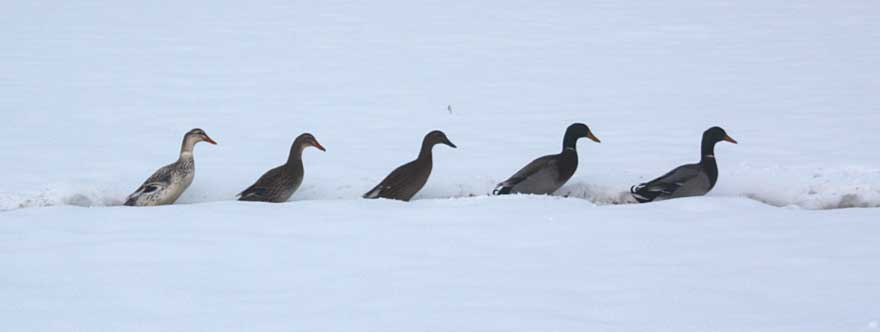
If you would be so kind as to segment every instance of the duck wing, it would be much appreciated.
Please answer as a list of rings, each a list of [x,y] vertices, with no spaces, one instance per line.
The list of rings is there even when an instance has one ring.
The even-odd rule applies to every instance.
[[[688,164],[676,168],[660,177],[648,182],[631,187],[631,193],[634,198],[641,203],[653,201],[658,198],[667,198],[671,197],[685,185],[699,179],[702,174],[702,168],[700,164]]]
[[[169,186],[173,176],[172,165],[167,165],[159,169],[153,174],[133,193],[129,195],[124,205],[134,205],[140,196],[157,192],[163,190]]]
[[[290,187],[284,183],[284,175],[282,171],[283,166],[279,166],[268,171],[263,175],[252,185],[237,195],[241,201],[270,201],[277,197],[286,188]]]
[[[141,186],[133,193],[129,195],[124,205],[131,206],[135,205],[137,201],[141,196],[157,192],[163,190],[167,187],[167,183],[153,182],[155,183],[145,183]]]
[[[397,199],[407,201],[423,186],[426,179],[423,173],[418,171],[418,165],[413,161],[399,167],[393,171],[382,181],[375,187],[363,195],[363,198],[371,199],[380,198],[386,198]]]
[[[528,187],[532,188],[538,186],[543,187],[542,184],[553,183],[559,179],[558,155],[547,155],[534,160],[518,171],[508,179],[498,184],[492,194],[499,195],[509,194],[514,191],[514,187]]]

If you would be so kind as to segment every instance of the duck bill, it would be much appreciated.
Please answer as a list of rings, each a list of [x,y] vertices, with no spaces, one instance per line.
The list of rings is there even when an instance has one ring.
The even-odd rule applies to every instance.
[[[738,142],[734,139],[729,136],[726,135],[723,140],[734,144],[738,144]]]
[[[588,132],[590,133],[587,133],[586,137],[594,141],[594,142],[601,143],[601,140],[595,136],[592,132]]]
[[[210,138],[209,136],[205,135],[202,137],[204,141],[213,145],[217,145],[217,142]]]
[[[315,140],[311,142],[313,146],[321,151],[327,152],[326,151],[326,149],[316,140]]]
[[[453,148],[457,148],[457,146],[450,141],[449,140],[445,140],[443,143]]]

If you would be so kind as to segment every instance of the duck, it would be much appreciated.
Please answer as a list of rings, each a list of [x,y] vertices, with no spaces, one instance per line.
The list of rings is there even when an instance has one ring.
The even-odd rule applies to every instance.
[[[506,180],[498,184],[493,192],[494,195],[519,194],[533,194],[542,195],[554,193],[566,183],[574,174],[578,165],[578,156],[576,148],[577,141],[581,138],[587,138],[597,143],[601,143],[600,139],[596,137],[588,126],[582,123],[574,123],[567,127],[564,135],[562,151],[557,154],[548,155],[535,159]]]
[[[240,201],[254,201],[278,203],[286,202],[300,186],[303,180],[304,174],[304,170],[302,158],[303,151],[308,147],[313,147],[321,151],[327,151],[311,133],[304,133],[297,137],[292,144],[289,154],[287,162],[283,165],[274,168],[268,171],[264,174],[252,185],[240,193],[238,197]]]
[[[710,128],[703,133],[701,145],[701,158],[699,163],[682,165],[663,175],[653,180],[630,188],[631,195],[640,203],[674,198],[700,196],[707,194],[715,185],[718,179],[718,168],[714,151],[716,144],[722,141],[738,144],[736,140],[730,137],[723,128],[716,126]]]
[[[183,140],[178,160],[157,170],[133,193],[127,197],[124,206],[152,206],[173,204],[190,185],[194,179],[195,167],[193,155],[194,146],[200,142],[206,142],[214,145],[218,144],[201,129],[195,128],[185,134]]]
[[[450,141],[444,132],[435,130],[430,132],[424,137],[418,157],[414,160],[399,167],[394,170],[382,181],[367,193],[362,198],[371,199],[384,198],[405,201],[410,201],[415,194],[423,188],[427,181],[432,171],[432,151],[434,146],[438,144],[443,144],[456,149],[458,147]]]

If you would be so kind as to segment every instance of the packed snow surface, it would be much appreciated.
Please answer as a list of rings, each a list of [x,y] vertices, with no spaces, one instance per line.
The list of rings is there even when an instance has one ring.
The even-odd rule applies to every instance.
[[[79,330],[208,331],[234,330],[503,331],[858,331],[880,329],[880,251],[875,236],[880,230],[880,134],[880,5],[874,1],[684,1],[643,2],[449,1],[229,1],[139,2],[98,0],[61,2],[7,1],[0,8],[0,203],[0,315],[5,329],[35,331]],[[627,189],[699,158],[700,134],[710,126],[720,125],[741,144],[718,144],[719,182],[709,196],[641,205],[633,204]],[[535,157],[559,152],[564,128],[575,121],[588,124],[603,143],[579,142],[580,166],[573,179],[554,196],[487,197],[492,188]],[[152,208],[118,207],[156,168],[175,160],[184,132],[200,127],[221,144],[196,146],[196,180],[175,206]],[[304,132],[312,132],[328,151],[305,151],[305,181],[288,204],[235,203],[234,196],[267,170],[285,162],[292,139]],[[436,146],[432,178],[412,203],[359,199],[396,166],[416,158],[422,137],[432,129],[442,129],[459,148]]]
[[[94,209],[59,207],[7,211],[0,237],[0,259],[4,267],[0,292],[0,313],[10,330],[158,331],[230,331],[251,330],[306,331],[861,331],[880,318],[877,233],[880,229],[873,208],[817,212],[773,207],[739,198],[687,199],[644,205],[599,207],[576,199],[541,197],[476,198],[444,200],[425,199],[409,203],[382,200],[307,201],[290,204],[255,204],[228,202],[137,209],[121,207]]]

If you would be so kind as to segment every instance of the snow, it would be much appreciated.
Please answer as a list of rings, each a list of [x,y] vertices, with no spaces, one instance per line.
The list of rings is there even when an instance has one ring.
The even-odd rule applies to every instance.
[[[875,134],[880,118],[880,9],[875,2],[668,1],[655,3],[486,1],[276,2],[197,1],[148,3],[100,1],[56,2],[3,2],[0,27],[0,235],[0,318],[14,330],[186,330],[691,331],[853,331],[877,329],[878,249],[874,244],[880,201],[880,136]],[[718,144],[719,183],[709,196],[644,205],[629,204],[628,187],[698,159],[700,133],[719,124],[741,144]],[[579,142],[580,170],[556,197],[486,197],[496,184],[536,157],[560,151],[563,129],[572,122],[586,122],[603,143]],[[117,206],[155,169],[174,160],[184,132],[200,126],[221,144],[196,146],[196,180],[176,206],[136,209]],[[242,204],[232,199],[267,170],[284,162],[292,140],[302,132],[312,132],[328,151],[306,150],[304,184],[288,204]],[[416,157],[422,136],[432,129],[442,129],[459,148],[436,147],[433,177],[412,203],[358,199],[395,167]]]
[[[718,331],[767,330],[814,331],[859,330],[878,318],[876,303],[880,282],[877,278],[876,213],[868,209],[822,212],[777,208],[738,198],[686,199],[649,205],[597,207],[576,199],[529,197],[418,200],[410,204],[390,201],[356,200],[342,208],[336,201],[306,201],[290,204],[212,203],[141,209],[135,214],[128,208],[81,209],[72,206],[8,211],[0,248],[6,272],[1,287],[5,322],[22,330],[58,330],[74,326],[82,330],[218,330],[533,331],[578,331],[592,329],[607,331]]]

